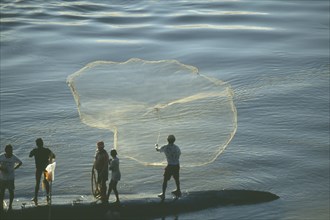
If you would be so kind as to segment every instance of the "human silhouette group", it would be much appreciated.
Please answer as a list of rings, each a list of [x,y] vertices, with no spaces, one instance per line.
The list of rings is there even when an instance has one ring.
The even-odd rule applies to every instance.
[[[115,203],[120,204],[119,194],[117,187],[118,182],[121,180],[120,163],[116,149],[111,149],[110,154],[111,158],[105,149],[105,145],[103,141],[98,141],[96,144],[96,149],[93,166],[97,173],[97,188],[99,189],[97,197],[104,203],[108,203],[110,195],[113,191],[116,198]],[[4,211],[3,203],[6,189],[9,191],[9,202],[8,211],[12,210],[12,204],[14,199],[15,181],[15,170],[23,165],[22,161],[13,152],[13,146],[9,144],[5,146],[5,151],[0,154],[0,212]],[[32,199],[36,206],[38,205],[38,194],[42,177],[42,183],[45,187],[47,204],[49,204],[51,199],[48,175],[46,167],[55,160],[55,154],[48,148],[44,146],[43,138],[37,138],[35,141],[36,147],[31,150],[29,154],[30,158],[34,157],[35,163],[35,180],[34,195]],[[170,134],[167,138],[168,144],[159,147],[157,143],[155,146],[156,151],[160,152],[165,154],[167,161],[167,165],[164,170],[162,187],[162,191],[158,196],[164,201],[168,181],[173,177],[177,188],[171,193],[177,197],[181,197],[180,180],[180,163],[179,161],[181,153],[180,148],[174,144],[175,140],[175,136]],[[109,171],[111,171],[110,181],[107,189],[107,182],[109,179]]]

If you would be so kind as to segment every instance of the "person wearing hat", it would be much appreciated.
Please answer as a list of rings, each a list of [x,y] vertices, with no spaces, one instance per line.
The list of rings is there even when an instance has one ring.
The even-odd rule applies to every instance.
[[[104,148],[104,143],[103,141],[99,141],[98,143],[97,141],[97,147],[95,155],[94,166],[94,167],[97,171],[98,176],[97,181],[98,186],[100,190],[100,198],[102,202],[106,202],[107,201],[106,192],[106,182],[108,179],[108,172],[109,156],[105,149]]]
[[[179,160],[181,153],[180,148],[176,145],[174,144],[175,140],[175,136],[173,135],[169,135],[167,139],[168,143],[168,144],[163,146],[159,148],[157,143],[156,146],[156,150],[160,152],[164,152],[168,163],[166,167],[165,166],[164,177],[162,187],[162,193],[158,195],[162,200],[162,202],[165,198],[165,194],[168,180],[170,180],[171,176],[174,178],[177,189],[173,191],[171,193],[177,197],[181,197],[181,193],[179,176],[180,164]]]
[[[111,178],[108,191],[107,197],[108,199],[110,195],[112,190],[114,191],[116,198],[116,203],[120,203],[119,198],[117,187],[118,182],[121,178],[121,175],[119,167],[119,159],[117,156],[117,151],[114,149],[112,149],[110,153],[113,159],[110,159],[110,163],[109,170],[113,171],[112,172]]]

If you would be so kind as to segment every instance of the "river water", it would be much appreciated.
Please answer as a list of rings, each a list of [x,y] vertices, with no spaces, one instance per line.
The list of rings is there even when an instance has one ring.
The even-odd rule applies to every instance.
[[[32,198],[34,187],[34,162],[28,155],[38,137],[43,137],[46,146],[51,148],[57,156],[57,165],[53,191],[54,196],[76,197],[91,194],[90,176],[96,142],[104,139],[108,151],[116,144],[113,131],[100,126],[92,126],[81,118],[74,97],[67,83],[68,77],[94,61],[109,61],[123,63],[133,58],[145,61],[175,61],[198,69],[198,73],[214,78],[224,83],[225,89],[230,89],[232,96],[221,105],[214,106],[208,102],[198,104],[178,109],[180,115],[167,114],[161,119],[162,124],[154,127],[147,121],[137,121],[134,114],[125,121],[134,125],[128,134],[125,129],[118,136],[118,151],[121,162],[122,179],[118,186],[123,202],[126,196],[156,196],[161,190],[163,167],[139,162],[164,161],[162,155],[154,151],[153,143],[166,144],[166,137],[172,131],[178,137],[176,142],[182,149],[181,187],[184,192],[200,190],[241,189],[268,191],[281,197],[276,201],[254,205],[236,206],[224,206],[178,215],[176,219],[303,219],[324,220],[329,219],[329,33],[329,0],[264,0],[158,1],[154,0],[128,1],[65,1],[53,0],[47,1],[1,0],[1,86],[0,91],[1,115],[1,149],[10,142],[14,147],[14,152],[23,162],[23,166],[16,171],[15,198]],[[158,85],[175,85],[179,94],[193,89],[176,78],[167,76],[163,81],[159,74],[143,76],[140,71],[126,70],[126,82],[108,74],[107,81],[119,91],[113,97],[120,101],[150,85],[149,78]],[[216,143],[223,149],[214,159],[204,150]],[[144,95],[144,101],[158,99],[161,95],[151,85],[148,96]],[[84,92],[93,91],[96,85],[85,82]],[[150,142],[150,147],[146,146],[140,150],[129,148]],[[175,187],[172,179],[168,187],[170,191]],[[199,161],[208,162],[201,166],[195,166]],[[210,87],[198,84],[201,90]],[[159,122],[155,116],[151,122]],[[133,159],[139,153],[139,161]],[[165,219],[175,219],[174,215]],[[223,108],[229,104],[232,108]],[[182,119],[183,115],[191,115]]]

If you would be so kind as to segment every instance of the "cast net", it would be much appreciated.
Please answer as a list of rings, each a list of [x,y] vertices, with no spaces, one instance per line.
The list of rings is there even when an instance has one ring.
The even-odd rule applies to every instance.
[[[163,165],[166,161],[162,155],[154,150],[154,146],[157,142],[161,145],[167,144],[166,139],[169,134],[174,134],[176,138],[176,144],[181,148],[182,154],[180,160],[181,166],[189,167],[205,165],[214,161],[226,148],[236,132],[237,126],[237,114],[233,99],[233,94],[230,85],[217,79],[211,78],[199,73],[197,68],[180,63],[174,60],[148,61],[134,58],[124,62],[100,61],[92,62],[68,77],[67,81],[76,102],[80,118],[82,122],[92,127],[110,130],[113,136],[113,146],[118,152],[121,157],[129,158],[145,165]]]

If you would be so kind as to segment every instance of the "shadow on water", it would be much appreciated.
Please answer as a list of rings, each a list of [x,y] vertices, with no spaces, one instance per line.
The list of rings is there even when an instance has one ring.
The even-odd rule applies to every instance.
[[[185,192],[180,199],[176,200],[167,197],[164,202],[160,202],[160,200],[156,198],[147,198],[127,200],[118,205],[112,203],[108,204],[97,204],[57,205],[36,207],[13,211],[5,214],[3,219],[48,219],[75,219],[149,219],[163,217],[202,210],[209,208],[221,206],[236,205],[244,205],[255,204],[273,201],[280,197],[269,192],[246,190],[210,190],[208,191],[201,191]]]

